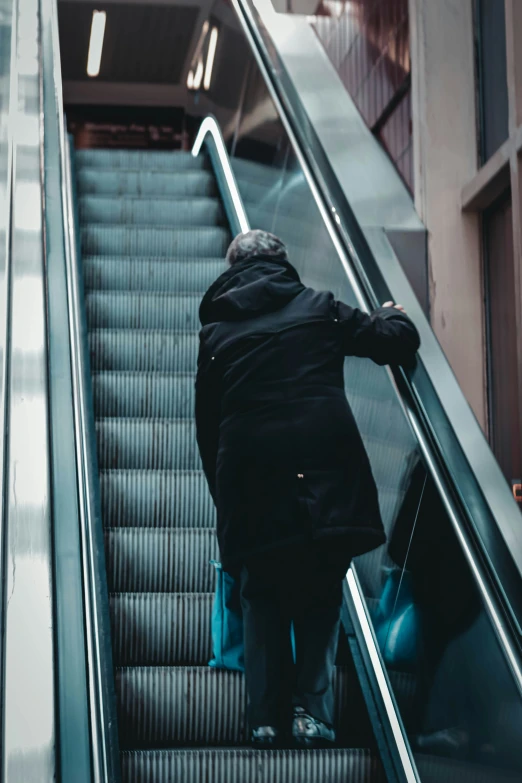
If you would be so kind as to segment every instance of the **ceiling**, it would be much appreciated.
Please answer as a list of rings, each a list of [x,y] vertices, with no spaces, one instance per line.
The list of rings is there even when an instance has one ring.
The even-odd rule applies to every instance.
[[[187,107],[194,104],[194,97],[186,88],[187,77],[204,22],[210,18],[219,25],[220,33],[210,94],[200,94],[198,101],[198,113],[211,112],[216,101],[225,107],[229,91],[235,95],[242,77],[241,68],[220,67],[220,61],[230,64],[230,58],[221,58],[224,47],[237,49],[239,59],[245,56],[245,44],[237,30],[235,15],[228,0],[105,0],[96,2],[80,0],[59,0],[58,5],[64,100],[67,105],[99,105]],[[105,36],[99,77],[92,79],[87,76],[86,67],[93,10],[105,10],[107,14]]]

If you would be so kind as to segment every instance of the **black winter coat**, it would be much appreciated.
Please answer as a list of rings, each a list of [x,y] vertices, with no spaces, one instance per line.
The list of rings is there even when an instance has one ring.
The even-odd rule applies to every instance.
[[[196,415],[197,437],[205,473],[217,508],[217,530],[222,564],[229,570],[249,556],[283,545],[332,536],[354,556],[370,550],[385,542],[375,483],[366,452],[344,392],[344,356],[369,357],[379,364],[410,364],[419,345],[418,333],[410,320],[395,308],[380,309],[370,316],[335,300],[333,294],[304,287],[295,269],[288,263],[261,256],[236,264],[219,277],[204,296],[200,309],[201,329],[196,388]]]

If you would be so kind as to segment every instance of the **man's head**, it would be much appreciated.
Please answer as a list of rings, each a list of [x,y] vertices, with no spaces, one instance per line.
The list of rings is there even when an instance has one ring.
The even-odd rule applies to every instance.
[[[252,230],[246,233],[238,235],[232,242],[227,251],[226,258],[231,266],[241,262],[258,256],[271,257],[276,261],[288,261],[288,257],[285,245],[279,238],[268,232],[261,230]]]

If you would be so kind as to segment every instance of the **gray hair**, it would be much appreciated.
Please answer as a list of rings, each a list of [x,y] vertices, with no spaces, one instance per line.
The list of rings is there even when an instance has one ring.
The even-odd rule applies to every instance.
[[[237,235],[230,245],[226,254],[226,258],[230,265],[238,263],[257,256],[269,256],[278,261],[288,261],[288,257],[286,248],[283,242],[276,236],[268,232],[261,230],[251,230],[249,232]]]

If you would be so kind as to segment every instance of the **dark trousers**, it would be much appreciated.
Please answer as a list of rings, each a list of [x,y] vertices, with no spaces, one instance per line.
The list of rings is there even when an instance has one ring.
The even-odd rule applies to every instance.
[[[333,725],[334,709],[333,678],[339,631],[343,581],[351,559],[335,539],[290,548],[278,549],[262,554],[244,564],[241,573],[241,599],[244,621],[246,683],[249,703],[249,721],[251,728],[262,726],[286,727],[291,719],[292,705],[303,707],[307,713],[328,724]],[[293,661],[291,637],[292,625],[295,639],[295,665]]]

